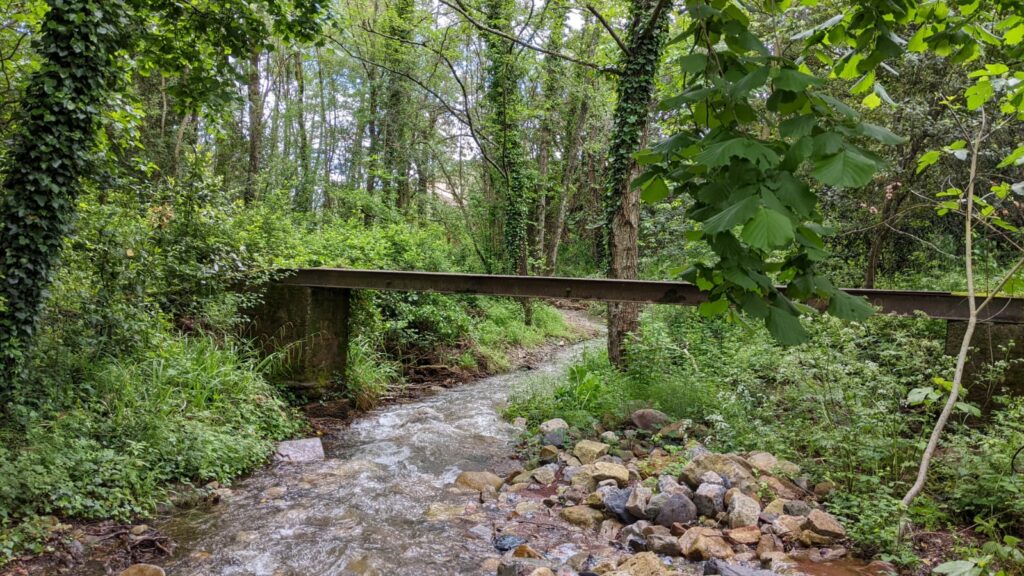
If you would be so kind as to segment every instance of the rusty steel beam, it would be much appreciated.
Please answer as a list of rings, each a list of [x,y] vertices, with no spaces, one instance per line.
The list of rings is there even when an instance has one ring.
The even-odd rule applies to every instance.
[[[480,295],[630,302],[694,306],[707,300],[707,296],[692,284],[683,282],[491,275],[325,268],[291,270],[280,282],[285,284],[319,288],[384,290],[389,291],[413,291]],[[865,297],[884,312],[900,315],[912,315],[919,312],[936,319],[953,320],[966,320],[968,316],[967,296],[947,292],[862,289],[843,289],[849,294]],[[1024,298],[994,298],[981,315],[981,321],[1003,323],[1024,323]]]

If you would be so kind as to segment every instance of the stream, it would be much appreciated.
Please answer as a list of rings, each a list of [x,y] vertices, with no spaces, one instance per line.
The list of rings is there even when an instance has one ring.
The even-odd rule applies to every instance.
[[[543,374],[559,375],[588,348],[603,341],[593,340],[561,348],[535,369],[490,377],[405,404],[389,406],[364,414],[349,427],[323,438],[327,459],[321,462],[272,464],[232,487],[231,493],[215,506],[177,512],[161,528],[179,544],[166,569],[171,576],[200,575],[304,576],[313,575],[427,575],[485,574],[485,561],[498,555],[490,539],[497,519],[493,505],[470,503],[465,493],[452,489],[452,483],[461,470],[492,470],[510,455],[518,431],[500,417],[501,407],[514,386]]]

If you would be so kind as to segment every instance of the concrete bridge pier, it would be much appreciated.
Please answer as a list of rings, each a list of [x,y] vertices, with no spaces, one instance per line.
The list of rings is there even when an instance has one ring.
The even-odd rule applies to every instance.
[[[248,312],[251,323],[251,334],[265,355],[283,354],[284,379],[293,387],[311,399],[316,399],[330,393],[339,393],[344,390],[350,333],[349,321],[351,313],[351,289],[310,287],[282,284],[267,285],[263,303]]]

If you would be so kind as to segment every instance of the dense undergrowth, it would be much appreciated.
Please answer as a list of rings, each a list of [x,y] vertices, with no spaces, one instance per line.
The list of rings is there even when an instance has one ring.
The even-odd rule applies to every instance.
[[[259,360],[251,343],[241,338],[244,308],[261,298],[259,287],[281,267],[324,265],[367,268],[466,271],[475,269],[458,226],[448,222],[445,206],[432,206],[433,222],[410,224],[364,194],[337,191],[335,209],[314,215],[290,211],[286,192],[246,206],[219,190],[215,179],[199,178],[193,182],[155,186],[124,186],[124,192],[93,191],[81,200],[75,235],[68,239],[37,338],[27,359],[27,376],[16,384],[0,426],[0,564],[19,554],[40,550],[46,531],[45,515],[76,519],[127,519],[150,514],[166,500],[173,485],[226,481],[263,463],[274,441],[296,434],[304,425],[273,376],[282,372],[283,354]],[[572,335],[558,311],[537,304],[534,324],[526,327],[518,302],[431,294],[363,293],[356,300],[355,336],[346,395],[359,407],[370,407],[402,382],[403,368],[419,361],[441,362],[475,371],[507,369],[511,347],[537,345],[549,337]]]
[[[780,347],[761,328],[702,317],[696,310],[656,306],[645,314],[642,335],[632,344],[630,367],[625,373],[611,369],[604,353],[589,355],[556,381],[537,381],[514,392],[507,416],[525,416],[532,424],[558,416],[583,430],[619,424],[637,407],[656,407],[676,418],[689,420],[688,436],[720,451],[766,450],[800,463],[813,478],[833,481],[837,488],[829,507],[848,522],[851,536],[863,556],[877,555],[906,566],[917,563],[909,537],[899,535],[902,516],[926,530],[968,526],[990,542],[988,550],[973,549],[969,540],[960,541],[961,555],[992,559],[1024,532],[1024,477],[1009,470],[1012,454],[1024,444],[1024,399],[1005,399],[988,424],[967,426],[973,408],[965,402],[955,414],[956,423],[946,439],[926,494],[905,512],[898,501],[913,480],[921,450],[939,407],[954,360],[943,354],[944,322],[877,316],[862,324],[847,324],[824,316],[810,321],[812,342],[793,348]],[[1024,569],[1010,559],[1001,560],[1011,571]]]

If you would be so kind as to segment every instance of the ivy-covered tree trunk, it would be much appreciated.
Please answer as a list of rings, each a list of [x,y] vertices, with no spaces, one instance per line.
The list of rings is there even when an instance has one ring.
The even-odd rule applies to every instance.
[[[99,112],[123,78],[118,53],[127,46],[134,15],[122,0],[66,0],[50,3],[37,46],[41,67],[31,78],[22,99],[19,125],[13,136],[0,201],[0,350],[2,357],[0,395],[11,385],[23,347],[32,338],[47,285],[72,222],[75,204],[82,187],[79,179],[88,172],[96,142]]]
[[[260,170],[263,139],[263,96],[261,92],[260,61],[261,49],[255,49],[250,56],[248,72],[248,117],[249,123],[248,162],[245,195],[245,202],[252,202],[256,197],[256,180]]]
[[[400,210],[407,210],[411,203],[411,189],[409,178],[411,159],[411,130],[413,111],[411,105],[413,98],[409,81],[401,73],[409,74],[412,60],[407,42],[412,38],[415,6],[413,0],[398,0],[387,17],[385,29],[388,35],[394,39],[388,41],[388,58],[392,72],[386,77],[387,91],[383,120],[384,140],[384,167],[388,174],[388,180],[385,184],[389,198]]]
[[[551,149],[554,145],[555,125],[559,115],[559,110],[564,104],[564,65],[561,59],[547,56],[544,61],[544,76],[541,100],[541,116],[538,131],[537,148],[537,201],[534,221],[535,237],[533,242],[535,257],[538,263],[543,263],[547,238],[547,224],[549,213],[549,207],[557,192],[556,179],[551,174]],[[567,15],[567,6],[559,0],[553,0],[548,4],[552,17],[546,49],[553,53],[561,52],[563,46],[564,28]]]
[[[528,275],[527,230],[531,195],[529,178],[527,174],[522,126],[523,104],[519,86],[522,74],[515,45],[510,41],[492,34],[486,34],[487,63],[485,103],[488,114],[487,127],[495,149],[492,155],[497,165],[488,171],[490,184],[502,206],[502,253],[499,259],[500,272],[510,274]],[[486,5],[487,23],[492,29],[511,34],[515,7],[515,0],[489,0]],[[532,317],[530,304],[524,300],[523,306],[528,324]]]
[[[654,78],[658,68],[668,23],[668,10],[657,6],[653,0],[633,0],[631,4],[631,20],[626,39],[627,52],[623,53],[614,118],[614,127],[610,144],[605,207],[607,236],[608,277],[620,279],[636,279],[638,274],[639,191],[629,186],[637,170],[633,154],[639,150],[649,121],[649,109],[652,102]],[[632,303],[609,303],[608,326],[608,352],[610,361],[618,367],[624,364],[623,349],[626,337],[637,329],[640,305]]]

